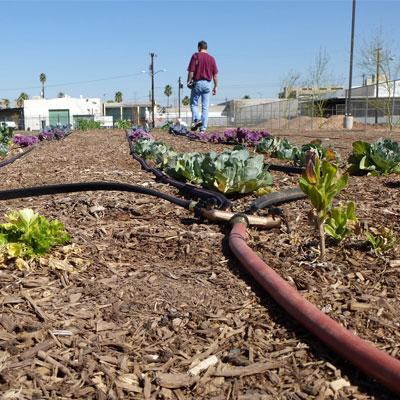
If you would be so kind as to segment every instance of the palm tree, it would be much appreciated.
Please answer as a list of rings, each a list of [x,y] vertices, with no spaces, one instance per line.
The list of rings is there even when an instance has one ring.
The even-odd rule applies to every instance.
[[[19,96],[17,100],[16,101],[17,106],[19,107],[23,107],[24,103],[24,100],[30,99],[29,98],[28,94],[24,93],[26,92],[22,92]]]
[[[66,95],[62,92],[59,92],[58,94],[58,98],[64,98],[65,96]]]
[[[43,73],[41,73],[39,77],[39,79],[42,85],[42,97],[43,99],[45,95],[44,90],[44,85],[46,81],[46,79],[47,79],[45,74]]]
[[[190,98],[187,96],[185,96],[182,100],[182,105],[184,106],[188,106],[190,103]]]
[[[5,108],[9,108],[10,103],[9,99],[3,99],[3,103]]]
[[[169,106],[169,98],[172,94],[172,87],[170,85],[166,85],[164,91],[164,93],[167,98],[167,109]]]
[[[123,95],[121,91],[117,91],[115,94],[115,102],[121,103],[123,100]]]

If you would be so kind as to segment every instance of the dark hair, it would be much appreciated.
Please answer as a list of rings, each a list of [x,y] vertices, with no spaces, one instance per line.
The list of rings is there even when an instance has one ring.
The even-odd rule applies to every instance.
[[[201,50],[207,50],[207,42],[203,41],[199,41],[198,44],[198,48]]]

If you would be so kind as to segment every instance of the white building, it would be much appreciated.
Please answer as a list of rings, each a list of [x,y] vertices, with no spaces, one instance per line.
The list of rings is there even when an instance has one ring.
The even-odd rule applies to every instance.
[[[78,98],[64,97],[51,99],[35,98],[24,101],[24,118],[25,130],[39,130],[46,126],[55,126],[59,124],[63,125],[68,124],[75,126],[80,119],[96,119],[102,115],[102,107],[100,98]]]

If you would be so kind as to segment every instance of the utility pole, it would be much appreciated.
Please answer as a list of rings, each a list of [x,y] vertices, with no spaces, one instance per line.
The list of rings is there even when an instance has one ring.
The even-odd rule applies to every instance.
[[[348,90],[346,98],[345,123],[345,127],[348,129],[352,129],[353,125],[353,116],[351,116],[351,93],[352,85],[353,63],[354,41],[355,18],[356,4],[356,0],[353,0],[352,5],[352,14],[351,37],[350,55],[349,72],[349,83]]]
[[[150,67],[151,81],[151,99],[152,119],[152,127],[154,130],[155,126],[155,105],[154,86],[154,57],[156,56],[155,53],[150,53],[151,61]]]
[[[380,58],[380,54],[381,48],[377,48],[376,51],[376,58],[377,62],[376,67],[376,92],[375,96],[376,100],[375,109],[375,124],[378,124],[378,108],[379,88],[379,78]]]
[[[181,77],[179,77],[178,82],[178,118],[181,118],[181,90],[183,87],[182,80],[181,82]]]

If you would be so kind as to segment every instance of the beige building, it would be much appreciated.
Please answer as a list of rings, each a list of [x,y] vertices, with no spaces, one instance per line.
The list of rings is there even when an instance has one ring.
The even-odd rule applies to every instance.
[[[325,94],[332,93],[338,90],[342,90],[345,89],[341,86],[329,86],[325,87],[321,87],[317,88],[309,87],[299,87],[287,88],[285,87],[283,91],[279,93],[278,97],[282,99],[293,98],[299,98],[297,99],[305,98],[309,98],[313,96],[317,96]]]

